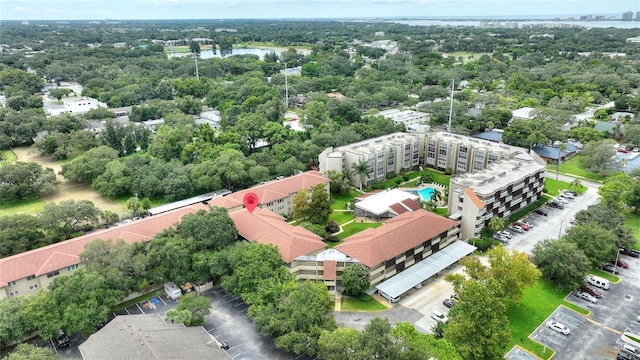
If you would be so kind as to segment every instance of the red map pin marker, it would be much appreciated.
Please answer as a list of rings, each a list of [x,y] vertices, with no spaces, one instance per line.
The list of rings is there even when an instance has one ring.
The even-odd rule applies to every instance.
[[[257,206],[259,202],[259,200],[258,196],[254,193],[251,192],[246,194],[245,195],[243,199],[244,205],[251,214],[254,211]]]

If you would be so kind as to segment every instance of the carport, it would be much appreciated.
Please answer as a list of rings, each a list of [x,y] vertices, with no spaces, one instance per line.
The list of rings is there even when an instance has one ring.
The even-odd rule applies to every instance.
[[[401,296],[414,287],[473,252],[476,247],[462,241],[458,240],[448,246],[409,268],[376,286],[378,293],[390,302],[396,302]]]

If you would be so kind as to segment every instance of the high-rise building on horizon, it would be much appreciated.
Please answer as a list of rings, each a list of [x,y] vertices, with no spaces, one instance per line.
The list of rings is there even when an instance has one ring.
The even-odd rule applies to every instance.
[[[625,21],[631,21],[633,18],[633,11],[627,11],[622,14],[622,20]]]

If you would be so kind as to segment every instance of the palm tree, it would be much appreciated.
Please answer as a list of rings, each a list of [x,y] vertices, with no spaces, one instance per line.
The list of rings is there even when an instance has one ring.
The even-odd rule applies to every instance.
[[[442,196],[440,192],[441,191],[435,190],[432,194],[430,198],[430,201],[436,203],[442,200]]]
[[[495,216],[490,219],[488,226],[490,231],[494,233],[501,231],[506,227],[506,225],[505,221],[501,218]]]
[[[558,155],[557,164],[556,181],[558,181],[559,173],[559,167],[561,163],[562,156],[562,152],[566,150],[567,146],[565,143],[560,143],[558,147]]]
[[[570,187],[570,188],[574,188],[576,190],[581,189],[583,185],[582,184],[580,179],[576,178],[571,182]]]
[[[354,173],[354,175],[358,175],[360,182],[360,191],[362,191],[363,186],[366,179],[366,176],[370,173],[371,169],[370,165],[367,161],[363,160],[362,160],[357,163],[353,163],[352,166]]]

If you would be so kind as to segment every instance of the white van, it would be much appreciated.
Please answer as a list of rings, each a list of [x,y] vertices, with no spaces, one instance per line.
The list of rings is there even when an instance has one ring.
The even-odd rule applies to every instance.
[[[164,284],[164,289],[167,296],[174,300],[175,300],[182,296],[182,293],[179,287],[173,282],[168,282]]]
[[[597,276],[591,275],[589,275],[586,280],[590,284],[597,287],[601,288],[605,290],[608,290],[610,285],[609,281],[603,278]]]

